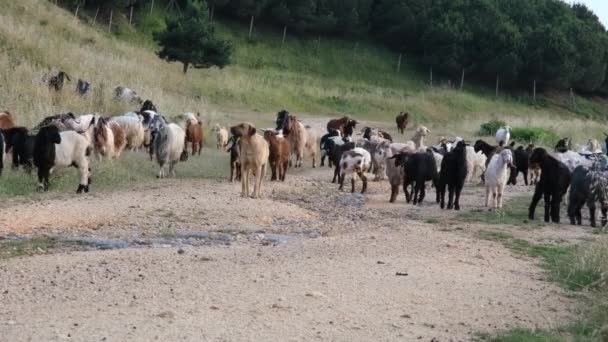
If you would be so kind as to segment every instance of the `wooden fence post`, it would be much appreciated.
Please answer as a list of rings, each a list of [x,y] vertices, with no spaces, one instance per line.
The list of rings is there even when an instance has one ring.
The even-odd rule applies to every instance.
[[[463,67],[461,75],[460,90],[462,90],[464,85],[464,83],[465,71]]]
[[[133,9],[133,6],[130,6],[130,12],[129,21],[129,25],[132,26]]]
[[[150,14],[152,14],[154,6],[154,0],[151,0]]]
[[[433,87],[433,69],[431,65],[430,70],[430,86]]]
[[[99,14],[100,8],[98,7],[95,14],[93,21],[93,25],[95,25],[98,14]]]
[[[533,83],[533,101],[536,102],[536,80],[534,80]]]
[[[113,16],[113,12],[111,9],[110,15],[108,27],[108,32],[111,33],[111,29]]]
[[[499,93],[499,77],[497,74],[496,81],[496,97],[498,97]]]
[[[284,28],[283,33],[281,46],[283,46],[285,42],[287,29],[287,25],[285,25]]]
[[[253,37],[252,36],[253,27],[254,23],[254,17],[252,14],[250,22],[249,34],[249,38]]]
[[[402,60],[402,53],[400,53],[398,58],[397,69],[397,73],[401,72],[400,71],[401,64]]]
[[[77,18],[78,18],[78,15],[80,4],[78,4],[76,9],[75,12],[74,16]]]

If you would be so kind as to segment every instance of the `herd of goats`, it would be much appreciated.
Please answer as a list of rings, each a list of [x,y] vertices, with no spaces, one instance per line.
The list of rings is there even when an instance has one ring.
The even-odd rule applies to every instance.
[[[277,113],[276,128],[259,130],[249,123],[241,123],[227,129],[215,124],[217,148],[230,152],[230,181],[241,180],[242,197],[250,197],[250,177],[254,183],[251,198],[259,197],[267,166],[271,168],[271,181],[284,181],[289,167],[302,167],[304,158],[310,157],[314,168],[319,154],[322,167],[328,159],[329,166],[334,168],[333,182],[343,189],[346,177],[350,176],[352,193],[358,177],[362,182],[361,194],[367,191],[367,173],[373,173],[375,181],[388,180],[391,187],[390,202],[395,202],[402,186],[407,203],[419,204],[424,201],[428,181],[436,190],[436,201],[441,208],[460,210],[460,195],[465,184],[479,180],[486,186],[486,207],[502,208],[506,185],[517,183],[518,174],[523,174],[524,183],[535,185],[535,191],[529,209],[529,218],[534,219],[536,205],[543,197],[545,205],[544,221],[559,223],[561,201],[570,188],[568,215],[572,224],[582,224],[581,208],[586,204],[589,208],[591,225],[596,226],[596,204],[600,204],[602,227],[608,222],[608,160],[598,141],[593,139],[573,150],[569,138],[561,139],[552,151],[532,145],[515,147],[515,143],[510,141],[510,126],[502,127],[495,133],[495,145],[478,139],[471,147],[460,136],[450,140],[442,137],[436,145],[425,145],[425,139],[431,130],[423,126],[418,126],[412,139],[404,143],[396,143],[388,132],[366,126],[356,132],[357,121],[346,116],[327,122],[327,133],[319,139],[312,128],[303,124],[295,115],[284,110]],[[12,168],[37,169],[40,190],[48,191],[50,173],[56,168],[74,166],[79,170],[80,179],[77,192],[88,192],[91,182],[90,155],[100,159],[118,159],[124,149],[148,151],[151,161],[155,156],[159,167],[159,178],[175,174],[176,163],[188,160],[189,153],[200,154],[203,146],[203,127],[199,114],[184,113],[175,124],[168,121],[150,100],[144,101],[130,88],[118,87],[113,91],[116,98],[136,103],[141,109],[118,116],[60,114],[46,117],[32,129],[15,125],[15,117],[8,111],[0,112],[0,176],[6,158],[12,154]],[[409,114],[401,111],[396,118],[398,132],[403,135],[409,121]]]

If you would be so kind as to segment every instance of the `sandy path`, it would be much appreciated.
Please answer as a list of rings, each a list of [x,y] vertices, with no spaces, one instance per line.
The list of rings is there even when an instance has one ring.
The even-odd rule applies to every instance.
[[[292,173],[285,184],[267,184],[263,200],[242,200],[238,194],[238,185],[216,180],[168,180],[124,191],[92,194],[84,197],[44,197],[38,203],[9,202],[0,214],[0,236],[10,232],[39,235],[124,237],[166,235],[177,229],[219,231],[253,225],[267,232],[290,234],[296,238],[273,245],[237,240],[230,246],[186,247],[184,254],[177,254],[177,248],[148,248],[52,254],[6,260],[0,263],[0,341],[47,340],[122,340],[297,341],[322,340],[353,341],[432,340],[469,340],[472,332],[497,330],[516,326],[551,327],[567,319],[574,304],[556,284],[545,282],[543,274],[534,261],[514,255],[499,243],[479,240],[475,232],[481,229],[505,230],[527,237],[580,239],[589,233],[581,228],[549,226],[531,231],[513,227],[490,226],[464,222],[449,227],[421,223],[428,218],[454,219],[457,213],[438,210],[430,193],[425,205],[418,207],[387,203],[388,184],[372,182],[368,196],[336,192],[336,186],[328,183],[329,169]],[[482,208],[481,187],[468,187],[462,201],[465,209]],[[513,188],[509,197],[529,191],[526,187]],[[317,238],[304,238],[301,231],[315,231]],[[86,216],[72,210],[78,205]],[[407,272],[408,276],[395,276],[396,272]]]

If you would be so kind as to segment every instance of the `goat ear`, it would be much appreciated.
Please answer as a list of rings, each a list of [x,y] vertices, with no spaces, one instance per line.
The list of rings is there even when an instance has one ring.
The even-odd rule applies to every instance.
[[[252,136],[256,134],[256,132],[257,132],[255,127],[251,126],[250,125],[249,132],[249,136]]]

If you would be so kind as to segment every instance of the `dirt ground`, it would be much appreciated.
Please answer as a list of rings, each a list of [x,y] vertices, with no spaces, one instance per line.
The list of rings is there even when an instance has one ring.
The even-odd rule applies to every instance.
[[[481,240],[476,233],[483,229],[502,230],[533,241],[556,240],[574,241],[588,237],[590,229],[552,225],[534,229],[506,226],[491,226],[457,220],[456,212],[442,211],[433,203],[434,190],[421,207],[406,206],[402,195],[397,204],[388,204],[389,186],[384,182],[371,183],[366,196],[337,191],[337,186],[328,182],[332,173],[329,169],[306,169],[290,173],[285,184],[266,182],[262,200],[241,199],[238,185],[222,180],[164,180],[114,192],[99,192],[84,196],[48,195],[36,200],[8,200],[0,213],[0,236],[30,236],[47,235],[92,241],[83,251],[43,251],[38,255],[0,261],[0,341],[267,341],[468,341],[477,332],[489,332],[518,326],[534,328],[552,327],[573,318],[575,303],[564,290],[549,282],[535,260],[516,255],[497,242]],[[467,186],[462,203],[464,210],[479,209],[483,201],[481,186]],[[509,187],[509,198],[532,190],[526,186]],[[450,224],[426,222],[432,218]]]

